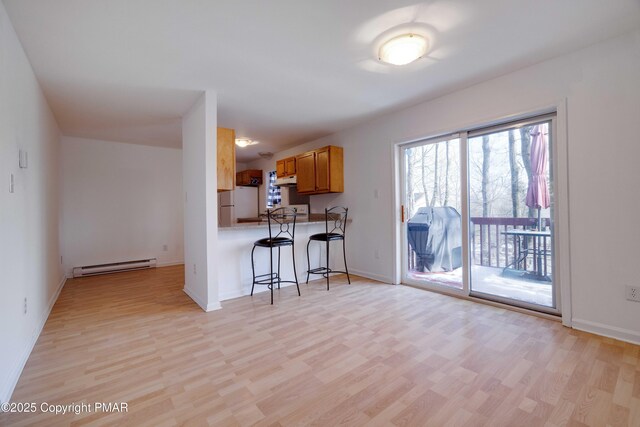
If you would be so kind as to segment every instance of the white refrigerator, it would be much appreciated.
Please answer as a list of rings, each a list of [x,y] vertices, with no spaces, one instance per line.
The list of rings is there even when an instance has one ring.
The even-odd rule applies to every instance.
[[[223,227],[237,224],[237,218],[254,218],[258,216],[258,187],[237,187],[232,191],[222,192],[218,194],[218,225]]]

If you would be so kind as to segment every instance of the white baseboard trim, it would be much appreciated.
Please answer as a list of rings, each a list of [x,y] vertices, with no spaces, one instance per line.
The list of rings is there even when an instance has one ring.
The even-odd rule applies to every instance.
[[[206,312],[209,312],[218,310],[222,308],[221,304],[218,302],[214,303],[211,303],[207,305]]]
[[[219,295],[219,300],[224,301],[237,298],[242,297],[246,295],[244,291],[240,290],[236,290],[234,291],[226,292]]]
[[[222,308],[219,302],[213,303],[208,303],[204,301],[200,298],[194,292],[190,290],[186,287],[184,287],[183,290],[203,311],[208,312],[217,310]]]
[[[382,282],[386,284],[393,284],[393,280],[391,278],[376,274],[362,271],[358,270],[350,269],[350,274],[352,274],[363,277],[369,279]]]
[[[575,329],[607,337],[616,339],[638,345],[640,345],[640,332],[612,326],[586,320],[573,318],[572,321],[572,327]]]
[[[178,261],[174,262],[170,262],[162,263],[158,263],[156,266],[159,268],[172,266],[183,265],[184,263],[184,261]]]
[[[18,381],[32,351],[57,300],[68,278],[64,274],[56,290],[50,299],[40,320],[32,333],[28,343],[24,348],[17,361],[17,363],[11,371],[7,379],[7,384],[5,384],[0,392],[0,402],[9,402],[14,391]]]

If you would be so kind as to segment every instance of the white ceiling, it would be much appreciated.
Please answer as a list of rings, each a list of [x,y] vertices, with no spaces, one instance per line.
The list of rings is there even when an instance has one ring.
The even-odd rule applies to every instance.
[[[236,129],[238,135],[260,140],[262,144],[237,150],[239,162],[255,158],[259,151],[275,151],[320,137],[371,118],[594,43],[640,27],[640,2],[636,0],[440,0],[419,2],[404,0],[63,0],[3,0],[7,10],[64,134],[68,135],[171,147],[181,147],[180,119],[203,90],[212,89],[218,92],[218,124]],[[384,65],[376,60],[375,51],[382,40],[410,30],[426,34],[433,45],[427,57],[403,68]]]

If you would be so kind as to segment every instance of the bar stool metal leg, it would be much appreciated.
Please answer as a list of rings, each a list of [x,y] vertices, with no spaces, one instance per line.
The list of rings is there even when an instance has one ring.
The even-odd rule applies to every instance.
[[[271,305],[273,305],[273,247],[269,247],[270,255],[270,282],[269,286],[271,293]]]
[[[329,250],[330,246],[329,243],[330,243],[329,239],[327,239],[326,244],[326,274],[327,292],[329,289],[329,278],[330,274],[328,273],[330,272],[329,265]]]
[[[343,255],[345,270],[348,279],[348,283],[351,284],[347,265],[346,256],[345,240],[343,237],[342,241],[343,247]]]
[[[251,254],[251,258],[252,272],[252,276],[253,278],[252,283],[251,296],[253,295],[255,283],[256,281],[255,269],[254,262],[254,252],[256,247],[254,244]]]
[[[309,240],[306,247],[307,259],[307,267],[308,265],[307,275],[306,284],[308,284],[310,274],[309,271],[311,269],[310,265],[309,250],[309,246],[311,242],[311,240]]]
[[[281,282],[280,275],[280,261],[281,249],[278,245],[278,266],[277,273],[278,285],[278,289],[280,289]]]
[[[296,284],[298,295],[301,296],[299,285],[297,277],[296,267],[295,256],[295,246],[293,245],[291,246],[292,250],[292,254],[293,266],[294,276]]]

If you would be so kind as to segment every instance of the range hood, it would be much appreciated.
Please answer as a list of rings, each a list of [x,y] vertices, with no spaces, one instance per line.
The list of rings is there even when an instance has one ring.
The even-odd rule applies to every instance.
[[[293,176],[289,176],[276,179],[275,184],[277,186],[296,186],[297,184],[297,180],[296,175],[291,175]]]

